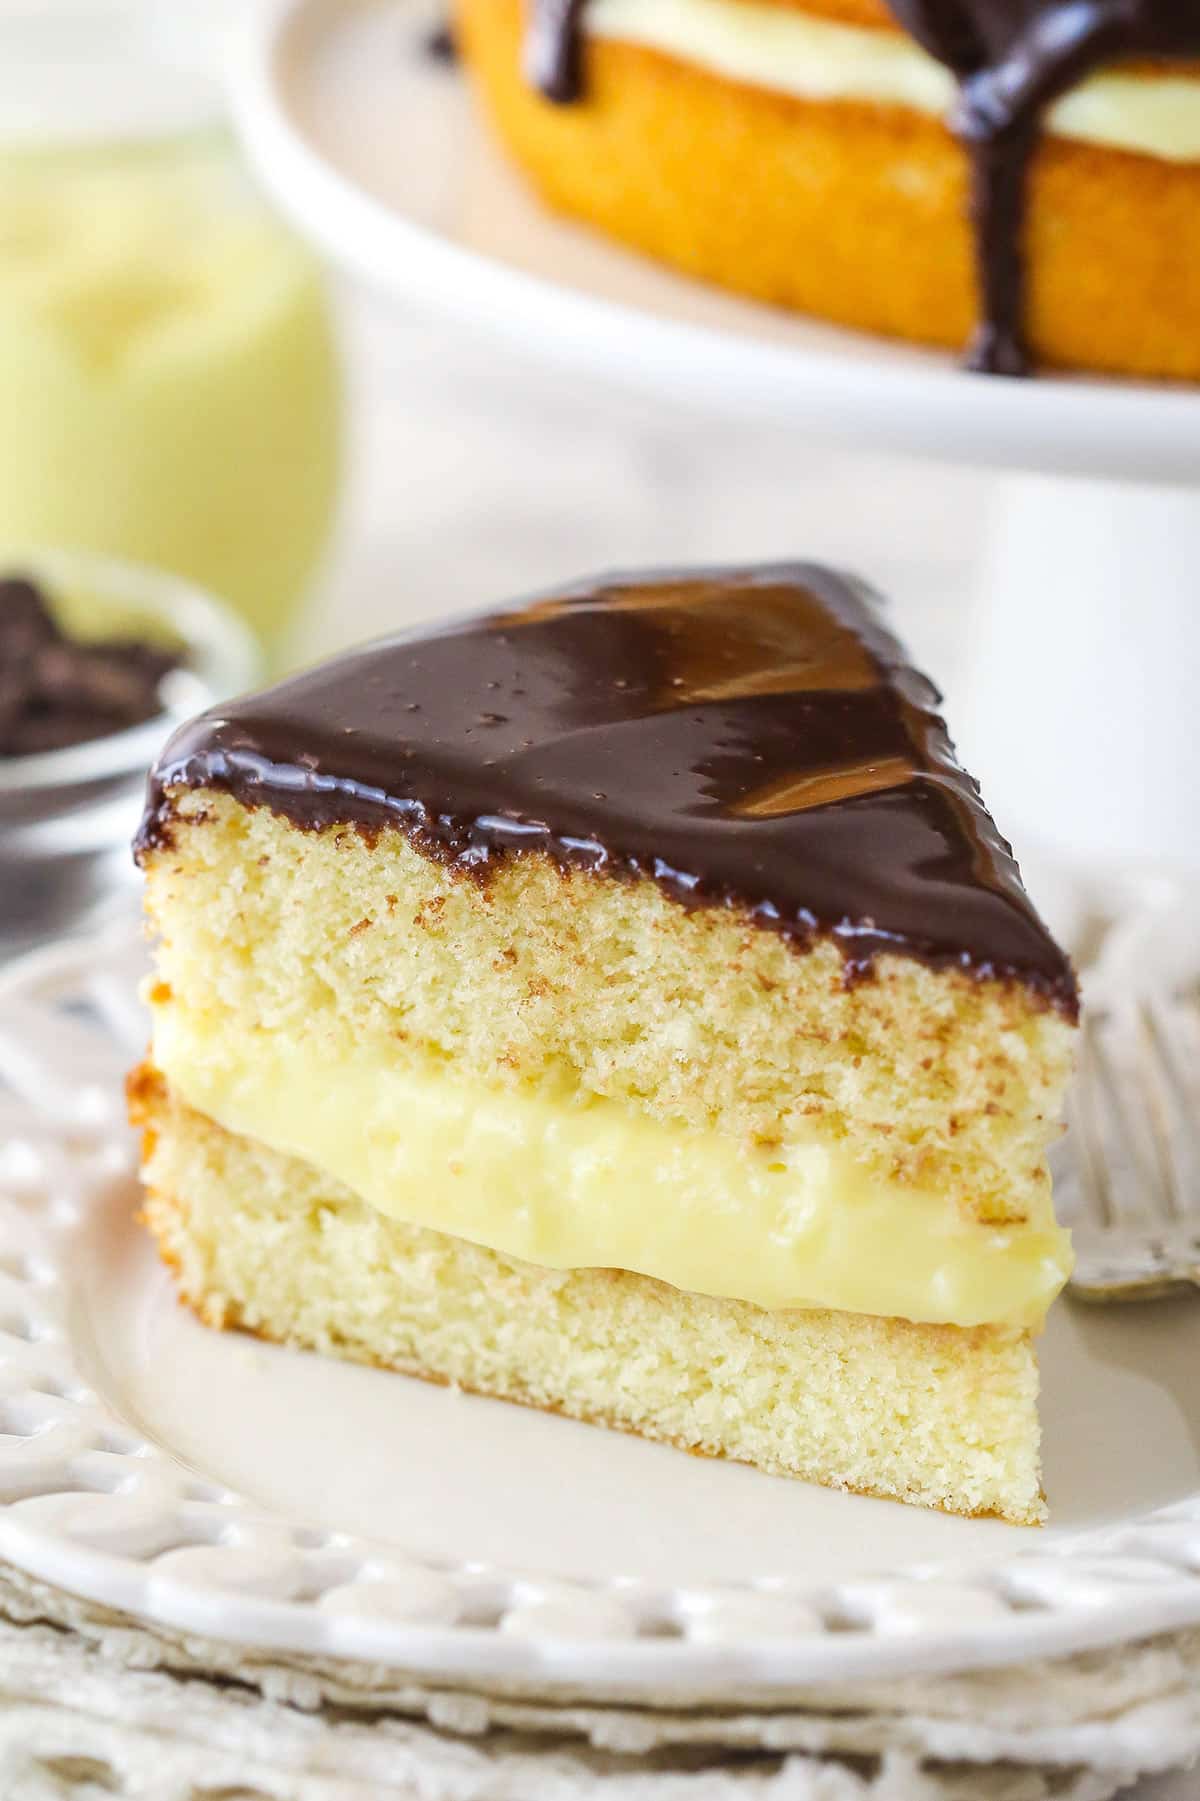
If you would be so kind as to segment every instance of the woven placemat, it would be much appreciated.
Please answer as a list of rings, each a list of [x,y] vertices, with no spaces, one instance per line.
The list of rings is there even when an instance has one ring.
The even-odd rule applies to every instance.
[[[847,1690],[812,1689],[788,1708],[766,1712],[551,1705],[408,1683],[384,1668],[287,1656],[166,1632],[0,1568],[0,1792],[7,1801],[118,1798],[127,1801],[517,1801],[1059,1801],[1103,1801],[1139,1775],[1188,1765],[1200,1752],[1200,1632],[1173,1636],[1044,1665]]]

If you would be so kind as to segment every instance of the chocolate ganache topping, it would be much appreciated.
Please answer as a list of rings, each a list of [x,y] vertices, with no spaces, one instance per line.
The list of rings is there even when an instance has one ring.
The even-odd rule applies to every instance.
[[[1030,366],[1024,336],[1025,279],[1023,245],[1029,167],[1046,109],[1064,93],[1105,64],[1131,57],[1186,58],[1200,56],[1200,5],[1197,0],[884,0],[896,19],[959,83],[959,100],[949,124],[968,150],[972,172],[972,209],[980,301],[980,322],[966,357],[967,367],[989,373],[1023,375]],[[525,60],[529,79],[548,99],[564,105],[580,97],[582,86],[581,26],[585,0],[531,0]]]
[[[382,640],[189,723],[169,742],[152,775],[138,853],[169,839],[175,789],[215,786],[249,806],[265,805],[301,828],[399,826],[422,852],[485,878],[498,859],[537,850],[568,866],[651,877],[682,904],[741,906],[756,922],[804,941],[826,932],[842,947],[850,977],[865,974],[880,951],[1020,980],[1069,1014],[1077,1004],[1072,969],[1032,909],[1008,847],[952,753],[933,686],[910,666],[859,584],[820,566],[797,564],[742,570],[619,575],[435,630]]]

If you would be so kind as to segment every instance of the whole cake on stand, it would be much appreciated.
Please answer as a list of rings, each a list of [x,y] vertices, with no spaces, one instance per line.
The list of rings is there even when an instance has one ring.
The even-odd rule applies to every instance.
[[[992,373],[1024,373],[1031,352],[1060,366],[1162,377],[1200,376],[1200,72],[1200,20],[1184,0],[1081,0],[528,0],[457,0],[462,50],[502,139],[550,203],[689,273],[763,300],[906,339],[957,347],[971,334],[970,365]]]

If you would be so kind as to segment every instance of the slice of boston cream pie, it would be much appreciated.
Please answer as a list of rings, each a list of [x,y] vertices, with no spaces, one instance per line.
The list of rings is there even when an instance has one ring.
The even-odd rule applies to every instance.
[[[1033,1339],[1069,1268],[1069,1240],[1055,1223],[1045,1159],[1069,1070],[1077,995],[1071,969],[1030,906],[1008,849],[951,751],[932,686],[909,666],[860,585],[823,568],[795,566],[611,577],[502,611],[374,644],[199,719],[178,733],[157,764],[139,845],[157,943],[152,1056],[131,1082],[134,1117],[143,1125],[147,1219],[187,1301],[209,1322],[451,1383],[838,1487],[1026,1523],[1043,1517]]]

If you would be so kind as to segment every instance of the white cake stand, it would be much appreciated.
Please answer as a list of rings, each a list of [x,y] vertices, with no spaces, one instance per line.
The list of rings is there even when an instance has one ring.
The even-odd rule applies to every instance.
[[[269,190],[301,229],[340,263],[400,300],[435,310],[589,377],[649,393],[667,405],[787,423],[807,439],[984,466],[998,472],[962,733],[998,813],[1028,837],[1092,864],[1131,857],[1200,867],[1200,393],[1161,386],[1047,377],[1021,383],[966,375],[948,358],[778,314],[675,277],[545,214],[482,133],[463,85],[417,52],[421,0],[278,0],[250,12],[235,56],[234,105],[248,151]]]

